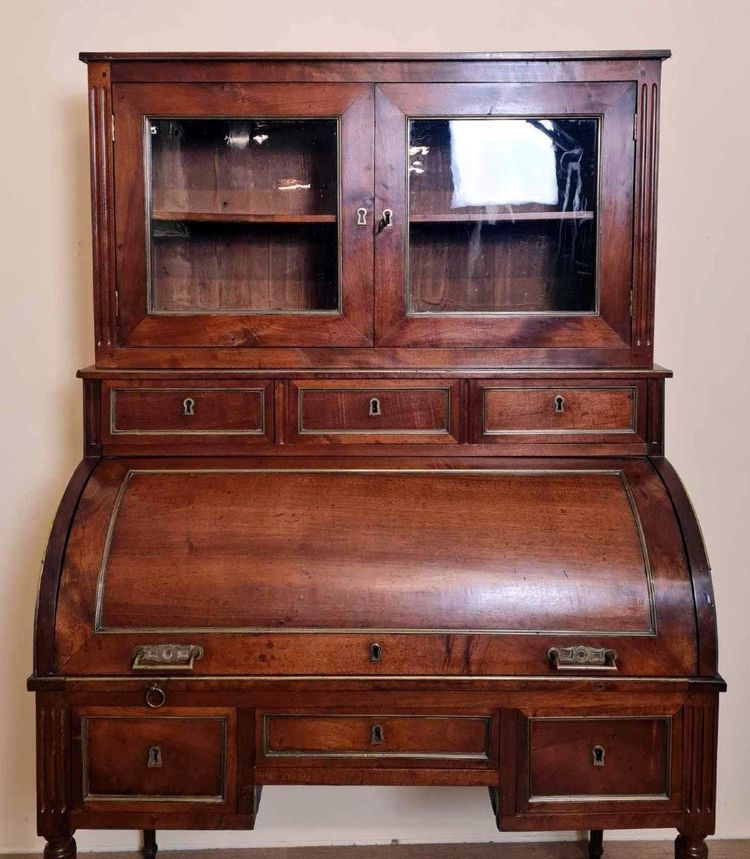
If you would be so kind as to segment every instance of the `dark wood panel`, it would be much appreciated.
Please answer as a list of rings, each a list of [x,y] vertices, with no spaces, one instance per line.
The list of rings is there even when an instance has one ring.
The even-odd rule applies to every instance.
[[[460,388],[458,381],[408,380],[381,380],[377,382],[349,379],[340,381],[326,380],[315,381],[297,380],[289,382],[288,438],[291,443],[359,444],[373,442],[394,444],[403,443],[437,444],[459,442]]]
[[[595,442],[615,445],[637,441],[646,444],[647,388],[643,381],[630,385],[603,384],[587,379],[578,383],[566,380],[542,382],[534,380],[527,384],[516,380],[500,381],[475,381],[472,388],[472,413],[474,417],[473,441],[486,443],[562,442],[573,443]]]
[[[273,383],[257,379],[245,383],[229,380],[210,381],[203,379],[187,380],[174,384],[164,380],[126,380],[103,383],[101,430],[103,442],[108,448],[117,443],[127,448],[159,444],[166,450],[174,450],[174,445],[218,445],[223,443],[242,446],[272,442],[274,437]]]
[[[82,780],[82,802],[114,802],[157,800],[168,802],[204,802],[224,804],[227,800],[227,757],[234,752],[228,746],[230,734],[228,713],[191,713],[163,715],[148,717],[132,713],[101,713],[84,711],[80,716]]]
[[[271,761],[299,766],[306,760],[320,764],[320,759],[333,758],[351,765],[353,759],[368,759],[381,766],[384,758],[403,762],[404,758],[411,759],[429,758],[447,764],[460,761],[464,766],[479,762],[485,765],[490,763],[490,732],[491,718],[487,716],[431,716],[378,714],[358,715],[274,714],[260,714],[260,725],[262,744],[259,753],[269,766]]]
[[[587,797],[668,797],[671,783],[670,761],[671,727],[669,718],[606,718],[572,717],[562,719],[550,718],[532,718],[529,724],[530,800],[561,798],[572,800]]]

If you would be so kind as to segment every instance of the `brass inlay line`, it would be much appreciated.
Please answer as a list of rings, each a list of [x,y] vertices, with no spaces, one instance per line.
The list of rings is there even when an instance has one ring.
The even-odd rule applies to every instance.
[[[671,795],[672,759],[672,715],[661,715],[613,716],[602,715],[572,716],[538,716],[528,718],[528,770],[529,802],[541,803],[548,802],[603,802],[612,801],[616,802],[631,801],[669,800]],[[573,795],[534,795],[532,782],[531,737],[534,722],[540,721],[555,722],[588,721],[620,722],[625,721],[660,721],[666,723],[666,737],[665,788],[663,794],[623,794],[603,795],[595,794]]]
[[[339,758],[357,758],[361,759],[374,758],[428,759],[471,760],[489,761],[489,739],[492,719],[488,716],[447,715],[402,714],[380,713],[372,714],[360,713],[334,714],[306,713],[264,713],[262,734],[263,752],[266,758],[292,757]],[[385,751],[371,752],[366,750],[354,751],[298,750],[275,751],[270,748],[270,719],[298,719],[315,718],[333,719],[360,718],[375,721],[379,719],[419,719],[437,721],[453,720],[476,721],[484,723],[484,752],[475,753],[423,752],[389,752]]]
[[[264,435],[266,430],[265,399],[265,388],[213,387],[205,387],[197,388],[189,387],[135,388],[110,388],[110,436],[123,435],[199,435],[203,436],[240,435]],[[184,393],[196,396],[204,392],[239,393],[255,393],[259,395],[260,407],[260,425],[258,429],[242,430],[175,429],[157,430],[124,430],[116,428],[116,393]]]
[[[302,435],[440,435],[451,435],[450,425],[451,421],[451,387],[418,387],[380,388],[375,384],[370,388],[298,388],[297,407],[297,434]],[[366,395],[387,392],[399,393],[428,392],[443,393],[445,400],[445,426],[433,429],[405,428],[393,429],[374,427],[370,429],[308,429],[304,427],[303,418],[303,408],[304,394],[311,392],[318,393],[358,393]]]
[[[630,432],[637,433],[638,389],[634,386],[618,386],[576,387],[561,385],[562,386],[528,387],[500,386],[482,387],[482,435],[489,435],[605,435],[610,434],[615,435]],[[631,425],[627,427],[608,429],[586,428],[552,428],[548,429],[532,428],[510,429],[488,429],[487,414],[487,394],[495,391],[534,392],[538,391],[559,392],[587,392],[591,391],[622,392],[631,392]]]
[[[228,721],[226,716],[128,716],[108,715],[106,716],[81,716],[82,761],[82,787],[83,801],[102,801],[115,803],[136,801],[188,803],[192,802],[211,803],[226,803],[227,775],[227,735]],[[89,722],[96,720],[113,721],[143,721],[150,720],[194,721],[219,722],[221,729],[221,776],[222,792],[218,795],[179,795],[175,796],[152,794],[99,794],[91,793],[89,779]]]

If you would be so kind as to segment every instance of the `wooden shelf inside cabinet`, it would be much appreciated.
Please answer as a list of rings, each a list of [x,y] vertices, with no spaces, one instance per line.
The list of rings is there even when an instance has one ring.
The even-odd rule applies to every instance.
[[[589,211],[545,211],[531,212],[525,211],[523,212],[475,213],[452,212],[448,213],[409,213],[409,223],[426,223],[497,222],[536,221],[576,221],[592,220],[595,212]]]
[[[256,224],[303,224],[334,223],[338,220],[336,215],[327,213],[307,214],[286,213],[278,214],[264,214],[224,212],[219,213],[205,212],[194,212],[164,211],[160,210],[152,212],[151,216],[153,221],[223,223]]]

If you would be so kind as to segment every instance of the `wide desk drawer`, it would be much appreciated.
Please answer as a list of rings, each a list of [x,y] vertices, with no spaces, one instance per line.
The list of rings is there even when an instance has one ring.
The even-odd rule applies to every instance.
[[[229,441],[248,443],[269,442],[273,436],[272,403],[272,383],[252,381],[248,383],[197,381],[164,382],[122,381],[105,381],[103,388],[103,439],[105,443],[152,444],[156,441],[174,441],[178,443],[189,443],[193,440],[220,444]]]
[[[510,383],[483,381],[474,383],[475,414],[473,440],[478,443],[549,442],[555,443],[586,442],[612,443],[637,441],[645,436],[645,398],[642,383],[609,385],[578,383],[551,384],[547,381],[535,384],[514,385]]]
[[[366,443],[458,443],[459,385],[457,381],[427,380],[391,381],[329,380],[303,381],[290,382],[290,403],[289,440],[295,443],[361,444]]]
[[[487,715],[461,715],[348,714],[264,713],[259,716],[261,741],[260,756],[268,764],[312,765],[330,759],[361,763],[369,760],[376,766],[388,758],[403,763],[405,759],[436,762],[443,765],[488,765],[491,758],[491,717]]]
[[[81,796],[84,803],[112,803],[128,801],[147,801],[224,804],[229,800],[229,748],[233,719],[232,711],[212,711],[199,714],[142,716],[133,711],[98,711],[92,708],[80,716],[81,758]]]

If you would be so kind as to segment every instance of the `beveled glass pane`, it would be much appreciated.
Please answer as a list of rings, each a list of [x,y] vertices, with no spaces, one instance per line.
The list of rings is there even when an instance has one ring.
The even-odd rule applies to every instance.
[[[407,303],[409,313],[591,313],[596,311],[597,196],[598,180],[598,120],[594,118],[537,118],[418,119],[409,122],[409,225]]]
[[[335,312],[340,308],[338,234],[337,120],[333,119],[247,119],[149,118],[146,131],[149,160],[149,310],[153,313],[244,313]]]

